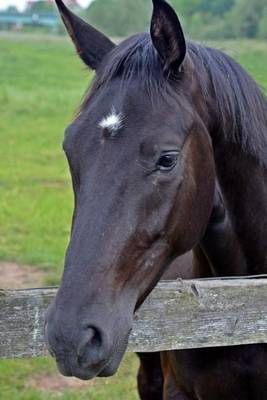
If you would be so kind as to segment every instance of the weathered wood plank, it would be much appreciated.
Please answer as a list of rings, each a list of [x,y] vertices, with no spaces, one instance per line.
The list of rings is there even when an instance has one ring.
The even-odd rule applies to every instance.
[[[267,343],[267,279],[227,279],[225,280],[205,280],[160,282],[135,316],[134,327],[129,342],[128,351],[155,351],[177,349],[183,349],[257,343]],[[44,314],[49,304],[55,296],[56,290],[47,288],[15,291],[0,290],[0,358],[9,358],[39,356],[46,353],[43,336],[43,330]]]

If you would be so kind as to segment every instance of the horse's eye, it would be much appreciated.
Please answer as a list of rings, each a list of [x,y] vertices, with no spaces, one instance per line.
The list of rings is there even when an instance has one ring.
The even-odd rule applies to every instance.
[[[161,171],[169,171],[173,169],[176,165],[177,164],[178,152],[166,152],[162,154],[158,160],[157,165],[157,169]]]

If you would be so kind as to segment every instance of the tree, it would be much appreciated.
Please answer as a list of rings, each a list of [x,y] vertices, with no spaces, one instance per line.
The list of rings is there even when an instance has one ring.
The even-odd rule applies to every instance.
[[[267,6],[265,6],[262,16],[259,23],[258,34],[258,36],[259,38],[267,40]]]
[[[87,20],[99,29],[109,35],[114,36],[124,36],[147,30],[149,23],[152,5],[150,0],[137,0],[133,1],[121,0],[95,0],[88,8],[85,13]]]
[[[5,11],[6,12],[10,14],[18,14],[19,12],[16,6],[14,5],[10,5],[12,6],[7,7]]]
[[[257,37],[257,34],[265,38],[266,26],[266,0],[176,0],[169,0],[170,4],[174,7],[178,14],[187,35],[201,39],[214,39],[234,37]],[[148,30],[150,22],[152,7],[152,0],[95,0],[88,8],[85,13],[85,17],[94,25],[107,34],[111,36],[126,36],[134,33]]]
[[[47,1],[42,0],[38,0],[40,1],[33,2],[28,5],[26,11],[29,12],[38,14],[41,13],[55,13],[55,8],[53,4]]]
[[[183,16],[185,18],[193,16],[194,14],[199,12],[201,7],[201,5],[203,2],[203,0],[170,0],[170,4],[174,7],[178,14]]]
[[[251,1],[244,0],[236,0],[235,6],[233,8],[231,12],[230,17],[233,26],[233,30],[236,37],[245,37],[254,38],[258,35],[258,30],[259,22],[262,16],[264,9],[266,5],[266,0],[249,0]]]
[[[203,13],[206,13],[218,16],[222,16],[227,12],[234,6],[235,2],[235,0],[215,0],[217,1],[211,0],[202,0],[200,5],[199,7],[199,11]]]

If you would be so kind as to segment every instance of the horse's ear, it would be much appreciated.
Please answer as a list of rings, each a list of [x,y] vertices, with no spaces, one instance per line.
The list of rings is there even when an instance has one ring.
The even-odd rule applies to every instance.
[[[184,60],[186,53],[186,43],[182,28],[178,17],[172,7],[164,0],[152,0],[154,5],[150,31],[153,44],[158,52],[163,65],[164,71],[178,72]]]
[[[75,45],[77,51],[79,55],[86,65],[93,69],[97,69],[97,68],[106,54],[114,48],[115,44],[107,37],[74,14],[66,7],[62,0],[55,0],[63,21],[70,36]]]

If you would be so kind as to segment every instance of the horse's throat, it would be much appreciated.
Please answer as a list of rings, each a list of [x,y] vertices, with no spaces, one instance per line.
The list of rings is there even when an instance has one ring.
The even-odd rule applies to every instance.
[[[245,154],[235,145],[227,144],[219,146],[214,150],[217,173],[217,177],[222,198],[221,205],[215,195],[214,209],[205,235],[200,245],[210,263],[212,274],[220,276],[262,274],[267,272],[267,171],[249,155]]]

